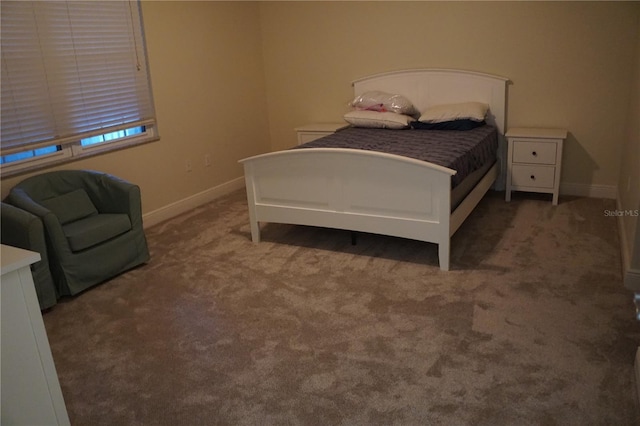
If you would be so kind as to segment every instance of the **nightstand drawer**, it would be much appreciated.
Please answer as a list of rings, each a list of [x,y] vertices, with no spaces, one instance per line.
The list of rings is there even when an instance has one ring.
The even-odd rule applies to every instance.
[[[520,165],[513,164],[511,177],[513,186],[518,187],[544,188],[553,189],[555,182],[555,167]]]
[[[552,165],[556,164],[556,157],[557,144],[553,142],[525,141],[521,141],[514,142],[513,146],[512,161],[516,163],[547,164]]]

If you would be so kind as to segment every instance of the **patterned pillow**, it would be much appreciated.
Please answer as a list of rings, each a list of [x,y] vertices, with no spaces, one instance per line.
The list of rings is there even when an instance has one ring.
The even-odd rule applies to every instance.
[[[489,107],[487,104],[479,102],[467,102],[463,103],[435,105],[428,108],[423,112],[419,119],[420,122],[435,123],[445,122],[454,120],[465,119],[473,120],[479,122],[484,120]]]
[[[389,112],[382,112],[363,110],[355,110],[344,115],[344,120],[356,127],[376,128],[395,129],[404,129],[409,128],[409,123],[415,119],[411,116]]]

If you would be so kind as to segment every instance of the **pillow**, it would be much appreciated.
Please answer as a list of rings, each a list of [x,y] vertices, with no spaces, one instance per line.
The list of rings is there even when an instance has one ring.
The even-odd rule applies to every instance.
[[[417,110],[409,100],[403,96],[398,94],[391,94],[380,91],[368,91],[356,97],[349,105],[355,108],[362,110],[369,110],[383,112],[396,112],[394,113],[416,116],[420,113]]]
[[[467,102],[463,103],[436,105],[430,107],[425,110],[420,117],[418,121],[429,123],[437,123],[462,119],[467,119],[477,121],[482,121],[484,120],[489,107],[487,104],[479,102]]]
[[[40,204],[51,211],[58,219],[62,225],[99,213],[87,194],[83,189],[78,189],[73,191],[56,197],[41,201]]]
[[[375,128],[398,129],[403,129],[408,128],[410,122],[414,121],[414,118],[407,115],[399,114],[391,112],[382,112],[363,110],[356,110],[345,114],[344,117],[345,121],[356,127]]]
[[[426,130],[448,130],[465,131],[474,129],[482,126],[486,124],[485,120],[481,121],[476,121],[468,119],[462,119],[458,120],[455,120],[437,123],[429,123],[418,121],[414,121],[409,124],[413,129]]]

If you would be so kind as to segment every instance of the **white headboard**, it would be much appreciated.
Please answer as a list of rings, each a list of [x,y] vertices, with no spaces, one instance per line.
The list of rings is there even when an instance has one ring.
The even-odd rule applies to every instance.
[[[488,123],[496,126],[500,133],[504,134],[506,130],[507,92],[507,84],[509,79],[504,77],[469,71],[448,69],[411,69],[378,74],[362,78],[352,82],[355,97],[369,90],[379,90],[389,93],[402,95],[410,100],[419,111],[423,111],[428,107],[433,105],[474,101],[482,102],[489,105]]]

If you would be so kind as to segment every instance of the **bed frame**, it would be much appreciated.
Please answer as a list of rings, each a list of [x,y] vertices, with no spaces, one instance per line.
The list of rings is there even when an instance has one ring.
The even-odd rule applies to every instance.
[[[469,215],[498,177],[501,161],[497,161],[459,205],[451,212],[451,178],[457,171],[430,163],[396,155],[362,150],[333,148],[307,148],[274,152],[243,159],[252,239],[256,243],[260,241],[260,222],[267,222],[306,225],[341,229],[401,237],[438,244],[440,270],[450,270],[450,238]],[[490,105],[487,121],[497,127],[499,134],[499,145],[503,147],[506,118],[506,91],[508,78],[468,71],[441,69],[416,69],[379,74],[353,81],[354,97],[370,90],[379,90],[405,96],[421,111],[431,105],[472,101],[484,102]]]

